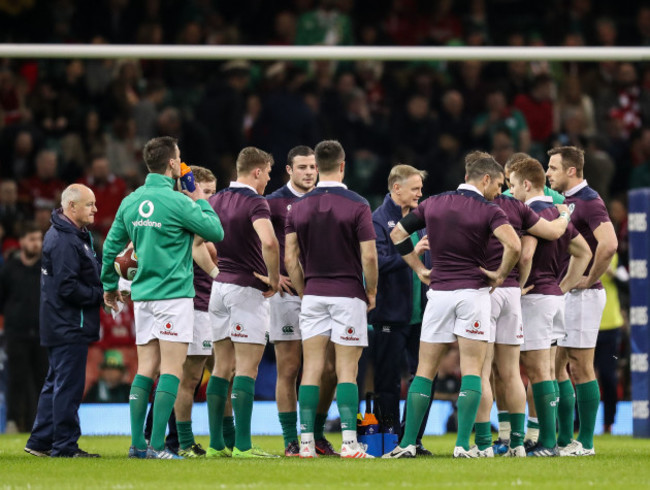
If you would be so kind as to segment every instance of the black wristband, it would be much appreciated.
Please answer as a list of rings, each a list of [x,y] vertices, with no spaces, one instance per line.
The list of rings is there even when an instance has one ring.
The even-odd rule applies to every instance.
[[[404,230],[410,235],[414,232],[424,228],[426,224],[423,220],[418,217],[413,213],[409,213],[404,217],[399,222]]]
[[[401,242],[395,245],[397,250],[400,254],[402,256],[404,256],[409,254],[414,251],[414,246],[410,237],[409,235],[408,237]]]

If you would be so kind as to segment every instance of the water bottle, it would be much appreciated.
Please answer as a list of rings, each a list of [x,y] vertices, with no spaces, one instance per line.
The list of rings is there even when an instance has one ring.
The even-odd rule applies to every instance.
[[[191,168],[185,163],[181,162],[181,173],[180,180],[182,189],[186,190],[189,192],[194,192],[195,188],[196,188],[195,184],[195,180]]]

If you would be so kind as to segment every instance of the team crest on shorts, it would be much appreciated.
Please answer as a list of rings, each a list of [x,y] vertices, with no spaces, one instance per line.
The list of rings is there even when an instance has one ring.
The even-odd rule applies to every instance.
[[[202,343],[202,347],[205,349],[210,349],[212,345],[210,341],[208,340],[204,340]]]
[[[345,333],[347,335],[341,335],[340,338],[341,340],[352,341],[359,341],[360,339],[359,337],[355,335],[355,328],[351,326],[350,326],[346,328]]]
[[[232,328],[231,337],[246,338],[248,338],[248,336],[245,332],[245,330],[244,326],[240,323],[236,323]]]
[[[173,323],[168,321],[168,322],[164,323],[163,326],[163,330],[159,330],[161,335],[172,336],[178,336],[178,332],[174,332],[174,327]]]
[[[485,333],[484,332],[481,328],[481,322],[477,320],[475,321],[474,321],[471,327],[466,329],[466,332],[470,334],[475,334],[482,335]]]
[[[294,333],[294,327],[291,325],[286,325],[282,327],[282,334],[285,335],[290,335]]]

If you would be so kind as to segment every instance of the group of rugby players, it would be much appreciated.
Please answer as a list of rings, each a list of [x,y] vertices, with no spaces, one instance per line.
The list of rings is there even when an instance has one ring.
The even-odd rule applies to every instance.
[[[147,447],[142,439],[141,399],[151,391],[150,382],[134,381],[131,400],[132,457],[169,459],[189,457],[277,458],[252,444],[250,429],[257,371],[267,340],[273,341],[278,367],[276,396],[286,455],[308,458],[334,454],[344,458],[371,458],[364,445],[357,441],[356,416],[359,402],[356,381],[361,350],[368,345],[367,312],[374,308],[379,277],[375,231],[368,201],[344,186],[345,154],[339,142],[329,140],[312,149],[302,145],[290,150],[286,167],[288,184],[263,198],[274,158],[254,147],[243,148],[236,161],[237,179],[217,194],[215,178],[208,170],[193,166],[198,190],[188,194],[188,207],[206,199],[221,221],[223,239],[215,247],[195,233],[193,246],[195,299],[193,322],[176,311],[155,310],[150,334],[137,340],[139,357],[154,342],[161,374],[174,362],[180,388],[164,390],[174,396],[180,447],[179,456],[164,448],[158,435],[155,447]],[[399,445],[383,458],[416,457],[415,439],[430,403],[431,385],[441,360],[452,343],[458,341],[462,377],[458,403],[458,436],[453,457],[529,456],[594,455],[593,434],[600,393],[593,369],[593,354],[605,298],[599,279],[616,250],[617,241],[604,204],[583,178],[584,153],[573,146],[552,149],[547,173],[537,160],[519,153],[503,168],[488,153],[474,152],[466,157],[466,181],[458,189],[425,199],[395,225],[391,234],[394,249],[429,288],[421,329],[419,364],[408,394],[404,433]],[[192,392],[212,350],[215,362],[206,392],[209,412],[210,442],[207,451],[195,442],[191,427]],[[342,444],[336,453],[323,434],[326,416],[335,393],[341,418]],[[432,267],[426,269],[411,241],[411,234],[425,228]],[[493,448],[489,416],[493,401],[492,386],[500,412],[500,440]],[[531,387],[529,433],[524,437],[526,395],[520,372],[520,353]],[[171,335],[155,325],[157,321],[169,326],[193,323],[193,339]],[[180,154],[176,146],[175,153],[156,157],[169,160],[162,174],[177,179]],[[580,431],[573,441],[574,392],[567,365],[576,384]],[[186,356],[170,358],[168,343],[190,343]],[[133,231],[124,218],[124,227],[139,254],[137,233],[156,233],[156,227]],[[121,294],[105,282],[106,304],[115,305]],[[554,190],[564,194],[565,205],[553,205],[553,192],[546,187],[546,176]],[[154,204],[136,199],[130,206],[141,213],[146,203],[154,221]],[[165,433],[160,421],[170,414],[162,410],[154,418],[154,431]],[[164,279],[164,272],[148,270],[146,257],[138,275],[150,273]],[[507,179],[512,196],[500,194]],[[423,174],[415,169],[407,176],[418,175],[421,190]],[[104,273],[114,257],[104,255]],[[476,427],[476,445],[470,446],[470,434]],[[133,297],[135,302],[160,298]],[[296,394],[296,382],[301,369],[300,388]],[[300,441],[296,430],[299,413]]]

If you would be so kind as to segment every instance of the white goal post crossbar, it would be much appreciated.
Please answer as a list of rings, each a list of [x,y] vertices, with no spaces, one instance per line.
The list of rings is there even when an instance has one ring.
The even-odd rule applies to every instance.
[[[507,61],[519,60],[524,61],[627,61],[638,62],[650,60],[650,47],[430,47],[358,46],[279,46],[223,45],[124,45],[51,44],[0,44],[0,58],[24,58],[99,59],[122,58],[145,59],[190,60],[231,60],[235,59],[254,60],[372,60],[395,61],[427,60],[458,61],[466,60]]]

